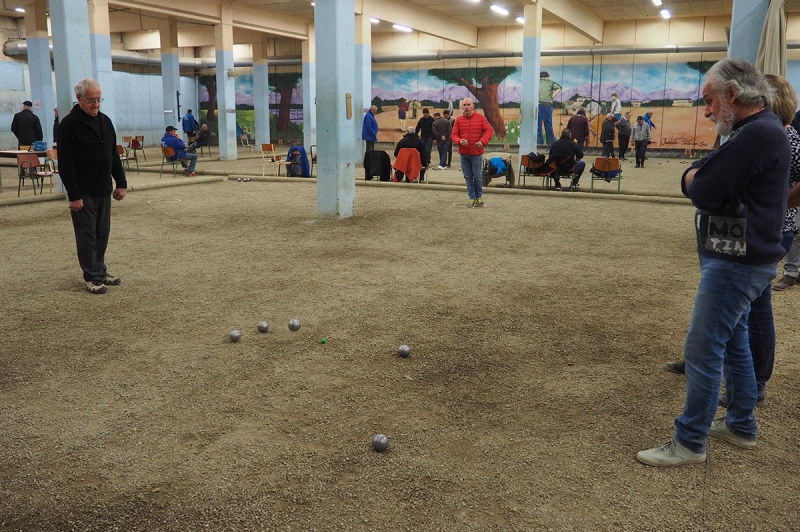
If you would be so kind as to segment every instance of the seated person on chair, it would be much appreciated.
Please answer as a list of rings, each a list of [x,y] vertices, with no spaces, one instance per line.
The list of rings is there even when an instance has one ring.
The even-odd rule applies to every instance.
[[[413,148],[420,152],[420,158],[421,162],[424,162],[425,143],[417,134],[414,127],[408,127],[406,133],[397,144],[394,153],[395,159],[402,148]],[[425,182],[425,170],[424,166],[420,173],[419,182]],[[396,172],[400,175],[397,176],[399,181],[401,181],[406,177],[400,172]]]
[[[190,144],[186,150],[189,153],[195,153],[198,147],[203,146],[210,146],[210,132],[207,124],[203,124],[197,134],[194,141]]]
[[[175,152],[175,154],[171,160],[175,160],[181,158],[185,158],[188,162],[188,169],[185,162],[180,163],[184,166],[186,175],[190,176],[194,176],[198,175],[194,171],[197,161],[198,156],[194,153],[186,153],[187,148],[177,132],[176,128],[172,126],[167,126],[165,134],[160,141],[162,145],[172,148]]]
[[[574,168],[574,178],[572,184],[573,189],[579,187],[579,180],[586,166],[585,162],[581,160],[584,155],[581,148],[571,138],[571,133],[569,129],[564,129],[561,133],[560,139],[553,144],[550,149],[548,163],[554,161],[557,163],[556,176],[568,174]],[[556,177],[554,178],[556,190],[561,190],[560,178]]]

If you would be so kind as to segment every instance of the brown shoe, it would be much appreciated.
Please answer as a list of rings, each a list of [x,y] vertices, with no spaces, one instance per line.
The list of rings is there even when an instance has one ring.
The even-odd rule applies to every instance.
[[[784,275],[781,280],[776,283],[772,286],[772,290],[779,291],[783,291],[793,286],[797,283],[797,278],[786,275]]]

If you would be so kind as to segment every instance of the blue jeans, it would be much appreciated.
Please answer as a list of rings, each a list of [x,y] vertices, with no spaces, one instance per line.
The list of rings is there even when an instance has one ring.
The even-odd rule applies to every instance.
[[[198,157],[195,153],[186,152],[185,157],[187,161],[187,170],[191,172],[194,172]]]
[[[545,145],[545,139],[543,139],[543,128],[546,133],[546,144],[551,145],[555,142],[552,122],[553,107],[549,104],[542,104],[540,103],[538,107],[539,111],[538,126],[538,145]]]
[[[452,141],[450,140],[442,141],[437,139],[437,146],[439,153],[439,166],[443,167],[447,167],[447,156],[451,149],[452,145]]]
[[[482,155],[472,155],[460,154],[462,171],[466,182],[469,198],[472,200],[482,197],[482,186],[483,182],[482,173],[483,159]]]
[[[768,288],[776,273],[776,265],[747,265],[706,256],[700,255],[701,276],[695,299],[695,303],[684,348],[686,367],[686,400],[684,413],[675,420],[676,440],[692,452],[705,452],[710,427],[716,413],[722,374],[724,372],[731,399],[727,412],[726,424],[737,436],[755,440],[757,428],[754,413],[757,396],[757,388],[749,342],[747,325],[751,303]]]

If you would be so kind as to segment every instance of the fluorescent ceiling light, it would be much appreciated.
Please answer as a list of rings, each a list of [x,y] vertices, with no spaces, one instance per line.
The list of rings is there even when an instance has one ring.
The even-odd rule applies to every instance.
[[[393,27],[395,29],[402,32],[406,32],[409,33],[413,31],[412,29],[398,24],[394,24]]]
[[[509,13],[507,10],[499,6],[493,4],[490,8],[493,11],[504,16],[508,15]]]
[[[313,7],[315,6],[315,2],[312,1],[310,5]]]
[[[376,24],[380,23],[380,20],[376,18],[372,17],[370,17],[370,21],[372,24]]]
[[[524,24],[525,20],[524,17],[520,16],[519,15],[516,19],[517,22],[521,24]]]
[[[26,10],[22,7],[16,7],[14,10],[17,12],[24,13],[25,11]]]
[[[664,9],[660,11],[661,16],[665,19],[667,19],[671,18],[671,14],[670,13],[667,9]]]
[[[662,4],[662,0],[652,0],[655,6],[661,6]]]

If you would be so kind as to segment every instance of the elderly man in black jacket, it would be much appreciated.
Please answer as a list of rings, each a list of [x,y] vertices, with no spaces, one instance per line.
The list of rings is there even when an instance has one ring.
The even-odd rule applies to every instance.
[[[574,189],[578,187],[580,178],[585,169],[586,163],[581,160],[584,155],[580,146],[571,139],[571,130],[564,128],[561,133],[560,139],[551,146],[549,152],[548,165],[552,160],[556,165],[556,176],[562,176],[573,173],[574,177],[570,187]],[[556,190],[561,190],[560,178],[556,177],[554,179]]]
[[[400,150],[404,148],[412,148],[417,150],[420,154],[420,159],[423,167],[419,178],[420,182],[424,182],[426,169],[424,164],[425,144],[423,140],[418,135],[413,127],[408,127],[405,134],[396,145],[394,152],[395,159],[399,154]],[[401,171],[398,176],[401,180],[405,178]]]
[[[18,140],[18,147],[23,146],[31,146],[34,142],[43,140],[43,133],[39,118],[31,111],[33,103],[27,100],[23,102],[23,110],[14,115],[11,126],[11,130]]]
[[[76,240],[78,259],[83,273],[86,289],[93,294],[107,293],[106,285],[120,285],[120,278],[108,273],[104,259],[110,232],[111,197],[119,201],[125,197],[127,185],[124,170],[116,148],[116,134],[111,120],[100,111],[101,89],[97,81],[84,77],[75,87],[77,103],[69,114],[61,122],[58,132],[59,160],[59,172],[67,192]],[[116,185],[112,192],[112,175]]]

